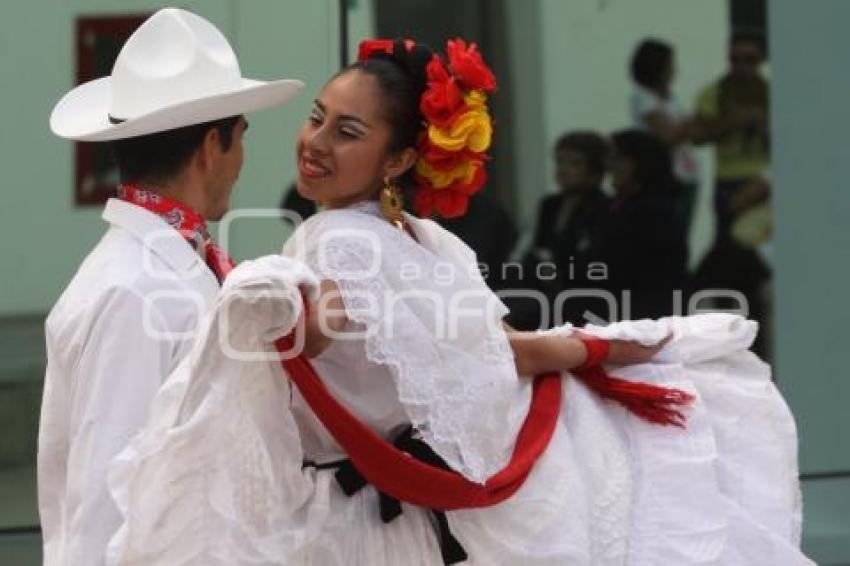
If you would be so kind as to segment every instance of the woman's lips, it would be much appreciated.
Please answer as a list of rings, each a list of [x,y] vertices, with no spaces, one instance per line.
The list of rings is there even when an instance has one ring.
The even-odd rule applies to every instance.
[[[329,170],[316,161],[309,158],[302,157],[299,161],[299,172],[305,177],[313,179],[317,179],[325,177],[329,175]]]

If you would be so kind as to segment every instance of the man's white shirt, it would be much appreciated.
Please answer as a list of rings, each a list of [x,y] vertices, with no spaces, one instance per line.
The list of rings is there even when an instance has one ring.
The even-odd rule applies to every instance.
[[[46,321],[47,361],[39,435],[38,464],[39,508],[43,535],[45,566],[96,566],[102,564],[107,543],[121,524],[121,515],[110,498],[107,483],[108,464],[146,421],[150,402],[165,378],[185,356],[201,318],[209,311],[220,287],[209,267],[176,230],[154,213],[122,200],[110,199],[102,215],[111,226],[86,259],[50,313]]]

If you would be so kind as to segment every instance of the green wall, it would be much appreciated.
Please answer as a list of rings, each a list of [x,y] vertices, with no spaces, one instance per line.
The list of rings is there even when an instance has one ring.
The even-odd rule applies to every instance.
[[[847,23],[850,19],[850,3],[843,0],[820,0],[813,2],[774,0],[770,5],[771,54],[773,61],[773,120],[776,232],[776,376],[797,418],[804,486],[806,544],[820,564],[850,564],[850,413],[847,408],[850,390],[846,358],[850,315],[850,265],[845,256],[850,239],[850,193],[847,186],[850,78],[843,68],[844,55],[850,51]]]
[[[6,265],[0,280],[0,315],[48,311],[84,256],[102,234],[106,226],[100,219],[100,207],[76,208],[72,205],[73,143],[54,137],[47,126],[52,106],[74,83],[74,18],[79,14],[110,14],[155,11],[163,2],[135,0],[33,0],[4,4],[0,30],[0,71],[5,78],[0,121],[4,127],[0,142],[5,202],[0,208],[0,254]],[[296,101],[284,107],[253,113],[247,138],[245,165],[233,198],[234,207],[266,208],[278,206],[283,188],[294,179],[294,135],[304,118],[319,87],[339,65],[337,0],[196,0],[180,2],[181,6],[197,12],[218,25],[234,44],[244,75],[257,78],[296,77],[309,85]],[[239,259],[278,251],[287,233],[277,219],[246,219],[234,224],[230,250]]]

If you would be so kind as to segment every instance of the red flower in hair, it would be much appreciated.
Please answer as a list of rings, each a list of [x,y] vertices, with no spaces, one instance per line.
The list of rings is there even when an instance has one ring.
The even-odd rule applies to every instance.
[[[465,86],[471,89],[481,89],[489,92],[495,90],[496,86],[495,78],[492,72],[483,61],[476,44],[472,42],[468,47],[463,39],[448,40],[447,47],[447,54],[452,71]]]
[[[436,212],[441,216],[445,218],[453,218],[461,216],[466,213],[468,206],[468,197],[459,192],[446,190],[434,191],[425,190],[416,192],[414,205],[418,215],[425,217],[429,216]]]
[[[454,77],[450,75],[438,56],[434,55],[426,66],[426,72],[428,87],[421,97],[420,109],[424,117],[430,122],[440,127],[447,127],[465,108],[463,93]]]
[[[480,190],[486,181],[487,177],[483,166],[479,166],[472,181],[468,183],[457,182],[442,189],[431,189],[426,178],[419,181],[425,185],[417,190],[414,197],[414,207],[418,216],[428,217],[436,211],[439,215],[445,218],[453,218],[461,216],[467,212],[469,198]]]
[[[474,195],[476,193],[481,189],[486,182],[487,178],[487,174],[482,162],[475,172],[473,180],[467,184],[459,184],[458,189],[468,196]]]
[[[364,61],[368,59],[376,53],[394,54],[394,40],[386,39],[370,39],[361,41],[358,51],[358,61]],[[404,41],[406,48],[409,52],[415,44],[412,40],[408,39]]]

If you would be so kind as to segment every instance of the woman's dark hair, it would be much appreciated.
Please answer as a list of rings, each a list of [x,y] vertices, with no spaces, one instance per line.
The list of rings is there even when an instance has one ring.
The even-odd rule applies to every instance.
[[[364,61],[359,61],[347,67],[340,74],[356,70],[374,77],[378,83],[383,99],[382,107],[392,132],[389,150],[394,152],[415,146],[419,135],[423,128],[424,119],[420,111],[420,99],[426,87],[426,66],[433,53],[426,45],[416,44],[409,52],[402,40],[395,40],[393,54],[375,54]]]
[[[556,155],[567,150],[580,154],[586,160],[589,171],[593,174],[602,176],[606,174],[610,152],[609,142],[601,135],[592,131],[576,131],[566,133],[559,137],[555,146]]]
[[[191,157],[200,146],[208,131],[214,128],[218,129],[220,136],[220,144],[223,151],[229,151],[233,141],[233,131],[240,117],[240,115],[136,137],[110,142],[112,153],[117,164],[121,181],[126,183],[141,182],[161,183],[167,181],[177,175],[189,161]]]
[[[673,54],[672,46],[662,41],[655,39],[645,39],[638,45],[633,54],[631,62],[631,74],[634,81],[638,84],[647,88],[652,89],[658,86],[672,64]]]
[[[672,156],[669,146],[657,137],[644,131],[635,129],[617,131],[610,137],[618,155],[631,161],[634,165],[638,184],[642,191],[660,192],[673,189],[674,180]]]

